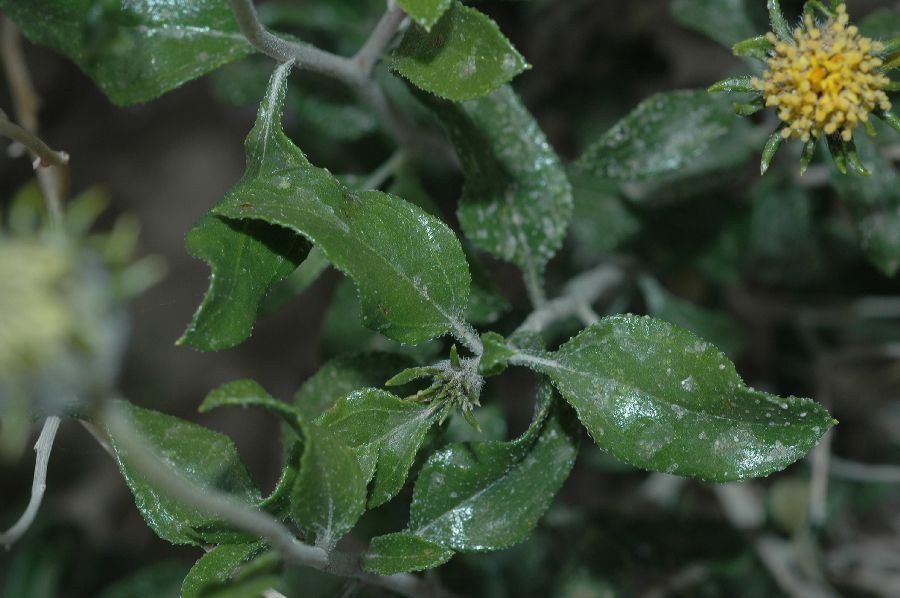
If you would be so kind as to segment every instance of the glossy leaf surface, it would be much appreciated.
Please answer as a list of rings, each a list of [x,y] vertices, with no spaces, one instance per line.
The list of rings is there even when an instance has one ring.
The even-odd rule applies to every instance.
[[[573,209],[572,190],[559,159],[535,121],[511,88],[505,87],[489,96],[459,105],[420,95],[421,99],[441,121],[460,158],[466,177],[466,182],[458,211],[460,224],[468,239],[478,248],[519,266],[527,279],[537,281],[542,278],[545,265],[562,245]]]
[[[477,98],[498,89],[527,68],[527,63],[501,32],[495,22],[479,11],[455,1],[430,31],[418,26],[410,27],[392,57],[391,68],[421,89],[446,99],[459,101]]]
[[[77,64],[115,104],[128,105],[151,100],[222,65],[250,54],[253,50],[240,32],[226,0],[147,0],[106,2],[101,0],[0,0],[0,9],[12,19],[32,42],[51,47]]]
[[[273,285],[287,276],[298,267],[310,250],[306,240],[288,231],[260,222],[243,222],[231,221],[207,214],[189,232],[185,242],[188,252],[207,263],[211,268],[209,288],[192,321],[178,342],[202,351],[218,351],[238,345],[251,335],[262,300]]]
[[[718,94],[710,94],[703,90],[660,93],[641,102],[638,107],[609,130],[579,158],[578,165],[595,176],[624,181],[637,181],[671,175],[689,167],[701,158],[710,162],[703,167],[710,169],[721,163],[728,163],[732,158],[719,147],[732,129],[741,126],[729,100]]]
[[[580,419],[599,446],[624,461],[641,468],[696,477],[719,482],[763,476],[782,469],[808,453],[834,422],[826,410],[813,400],[794,397],[783,398],[754,390],[744,384],[731,362],[713,346],[690,333],[668,323],[647,317],[626,315],[608,317],[591,326],[552,353],[531,352],[515,357],[512,361],[548,375],[564,397],[575,407]]]
[[[385,391],[371,388],[354,392],[340,400],[317,421],[352,449],[367,480],[374,479],[368,502],[369,508],[377,507],[394,497],[403,486],[416,454],[424,440],[427,432],[440,416],[440,405],[426,405],[404,401],[395,395]]]
[[[403,8],[407,14],[411,17],[419,24],[427,29],[431,28],[451,5],[453,0],[397,0],[397,4]]]
[[[362,566],[366,571],[380,575],[390,575],[398,573],[427,570],[441,565],[447,562],[454,554],[453,550],[423,539],[413,534],[400,532],[377,537],[373,539],[368,552],[363,557]]]
[[[333,406],[341,399],[355,391],[375,387],[382,387],[386,381],[404,369],[411,367],[414,363],[409,357],[391,353],[377,353],[373,352],[347,355],[337,357],[323,364],[315,374],[303,383],[294,395],[293,404],[307,417],[314,419]]]
[[[365,509],[366,493],[366,481],[354,456],[342,440],[326,429],[313,424],[306,424],[303,429],[303,451],[297,476],[291,496],[291,516],[309,542],[326,550],[332,550],[339,539],[353,528]]]
[[[231,581],[238,568],[265,550],[267,545],[263,542],[255,542],[242,544],[225,544],[217,546],[202,556],[194,565],[184,580],[181,591],[181,598],[203,598],[211,588],[224,585]]]
[[[212,209],[215,214],[234,219],[260,221],[288,229],[311,240],[334,266],[349,275],[359,287],[364,324],[396,340],[415,344],[465,327],[462,315],[468,302],[470,278],[464,255],[455,235],[443,222],[400,198],[376,191],[357,192],[344,186],[327,171],[313,166],[281,130],[281,112],[290,64],[280,66],[274,73],[254,127],[247,139],[248,166],[244,178]]]
[[[222,434],[184,420],[123,402],[131,419],[132,425],[149,447],[196,484],[216,489],[231,495],[237,500],[252,505],[258,503],[260,495],[230,439]],[[211,516],[181,504],[156,489],[129,465],[127,453],[115,435],[108,432],[117,464],[135,500],[136,505],[147,523],[160,537],[174,544],[189,544],[200,545],[244,540],[245,536]]]
[[[571,470],[577,450],[577,436],[564,422],[564,418],[551,405],[551,400],[548,393],[542,400],[541,411],[528,431],[518,440],[511,442],[494,441],[454,444],[433,454],[421,471],[414,490],[408,532],[431,542],[460,551],[494,550],[513,545],[525,539],[549,505],[553,497]]]

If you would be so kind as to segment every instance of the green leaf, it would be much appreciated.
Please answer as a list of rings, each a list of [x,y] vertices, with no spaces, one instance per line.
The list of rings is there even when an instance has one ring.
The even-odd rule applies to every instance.
[[[732,48],[732,51],[735,56],[745,56],[752,57],[763,62],[767,61],[773,45],[766,34],[749,38],[736,43]]]
[[[598,259],[620,247],[634,237],[641,229],[640,221],[628,210],[624,201],[618,194],[618,186],[609,180],[599,179],[574,169],[568,173],[573,188],[574,208],[571,226],[571,234],[574,241],[572,249],[578,262],[587,266],[596,264]]]
[[[430,361],[443,351],[441,341],[437,339],[417,345],[405,345],[390,339],[368,328],[364,327],[360,320],[360,303],[357,291],[352,281],[348,278],[341,278],[336,285],[322,324],[321,339],[322,354],[327,357],[368,352],[376,352],[396,354],[407,356],[419,363]],[[391,372],[383,380],[361,386],[376,386],[397,372]]]
[[[683,328],[710,342],[733,359],[742,349],[746,341],[746,334],[727,313],[703,307],[676,297],[654,279],[648,276],[641,276],[638,282],[644,297],[649,315]]]
[[[360,469],[356,458],[342,441],[326,428],[313,424],[303,424],[303,454],[300,461],[300,467],[291,496],[291,516],[307,540],[328,551],[332,550],[338,541],[353,528],[365,509],[366,501],[366,478]]]
[[[509,302],[503,295],[489,272],[480,262],[476,256],[469,254],[468,258],[472,281],[470,296],[466,314],[466,320],[475,325],[483,325],[495,323],[502,316],[511,310],[511,306]]]
[[[542,279],[544,267],[562,245],[573,209],[572,190],[559,159],[535,121],[511,88],[505,87],[491,95],[458,106],[420,93],[419,98],[427,105],[442,123],[461,160],[466,180],[458,212],[461,227],[474,246],[519,266],[527,279],[536,282]]]
[[[705,170],[711,170],[734,159],[721,147],[727,135],[740,125],[729,99],[700,90],[658,94],[641,102],[636,109],[618,123],[586,151],[578,160],[578,166],[597,177],[626,181],[638,181],[681,174],[697,162],[710,161],[703,164]]]
[[[756,31],[744,0],[673,0],[671,10],[674,17],[678,22],[687,27],[703,33],[712,39],[730,48],[734,44],[742,40],[753,36]]]
[[[374,538],[368,552],[363,556],[361,565],[364,570],[377,575],[387,575],[431,569],[446,563],[454,554],[453,550],[408,533],[399,532]]]
[[[288,73],[291,67],[290,63],[278,67],[273,75],[255,126],[247,139],[248,166],[244,178],[212,209],[216,214],[233,219],[262,221],[289,229],[310,239],[333,265],[350,276],[359,287],[364,325],[399,341],[414,344],[442,335],[450,329],[463,336],[470,333],[462,316],[468,301],[470,278],[466,261],[458,240],[443,222],[399,198],[378,191],[356,192],[344,186],[326,170],[315,168],[281,130],[281,113]]]
[[[521,55],[503,35],[495,22],[479,11],[455,1],[430,31],[416,25],[409,29],[392,55],[391,68],[419,88],[449,100],[460,101],[478,98],[499,88],[529,67]]]
[[[497,333],[491,332],[487,332],[481,336],[484,348],[484,352],[479,363],[479,371],[482,375],[489,376],[497,375],[503,372],[506,368],[509,362],[516,354],[516,350],[508,345],[506,339]]]
[[[314,419],[333,406],[341,399],[355,391],[373,387],[383,387],[386,381],[402,370],[410,367],[415,364],[409,357],[390,353],[361,353],[337,357],[327,362],[296,391],[292,402],[307,418]]]
[[[185,344],[202,351],[217,351],[233,347],[247,339],[251,333],[263,298],[272,286],[295,270],[309,252],[309,244],[302,238],[290,232],[261,222],[247,221],[243,222],[231,221],[207,214],[189,232],[185,242],[188,252],[207,263],[211,269],[209,290],[177,345]]]
[[[252,506],[259,502],[260,494],[240,458],[232,441],[224,435],[184,420],[123,402],[122,406],[129,412],[132,425],[147,445],[186,477],[200,486],[212,488],[232,495],[234,499]],[[198,545],[239,542],[245,540],[245,535],[232,531],[231,527],[211,516],[181,504],[158,491],[132,468],[118,438],[111,431],[107,430],[118,467],[134,497],[136,505],[147,523],[160,537],[174,544],[189,544]]]
[[[782,469],[805,455],[834,423],[827,411],[815,401],[794,397],[782,398],[747,388],[730,361],[713,346],[690,333],[665,322],[647,317],[626,315],[608,317],[580,333],[553,353],[528,352],[512,360],[549,376],[564,398],[574,406],[581,420],[599,446],[624,461],[638,467],[720,482],[763,476]]]
[[[240,380],[225,384],[209,393],[199,407],[199,412],[203,413],[222,407],[260,408],[271,412],[281,417],[288,423],[299,428],[300,412],[293,405],[285,403],[274,398],[254,380]]]
[[[210,392],[198,408],[201,413],[223,407],[259,408],[270,412],[280,417],[284,423],[282,434],[282,444],[284,448],[284,463],[281,474],[271,494],[259,502],[258,506],[282,518],[287,518],[290,513],[290,498],[298,473],[303,450],[302,436],[303,432],[303,413],[293,405],[285,403],[274,398],[254,380],[239,380],[224,385]]]
[[[577,436],[565,425],[556,410],[551,408],[551,391],[544,389],[540,411],[535,421],[522,437],[512,442],[493,441],[455,444],[433,454],[422,468],[414,489],[408,532],[423,539],[459,551],[480,551],[504,548],[524,540],[543,514],[570,471],[576,455]]]
[[[892,164],[883,157],[874,141],[858,134],[857,144],[860,157],[873,173],[869,177],[832,175],[832,182],[840,197],[853,219],[861,247],[871,262],[887,276],[895,276],[900,268],[900,178]]]
[[[217,546],[208,552],[196,562],[184,580],[181,592],[181,598],[201,598],[207,595],[209,589],[228,584],[242,565],[256,557],[267,549],[265,542],[254,542],[239,544],[225,544]]]
[[[869,14],[858,22],[860,33],[864,36],[885,41],[900,36],[900,13],[895,9],[884,8],[873,12]]]
[[[282,519],[290,518],[291,506],[291,496],[298,472],[303,451],[303,442],[297,434],[291,431],[289,435],[283,433],[283,446],[287,447],[284,456],[284,462],[281,473],[271,494],[260,502],[258,506]]]
[[[253,51],[240,31],[226,0],[143,0],[130,2],[87,0],[0,0],[0,9],[15,22],[32,42],[51,47],[77,64],[115,104],[124,105],[148,101]]]
[[[428,31],[451,6],[453,0],[397,0],[397,4],[403,8],[407,14]]]
[[[425,438],[427,432],[440,416],[441,404],[427,405],[407,402],[386,391],[371,388],[354,392],[340,400],[317,420],[318,424],[327,429],[352,449],[367,480],[374,480],[368,503],[369,508],[377,507],[394,497],[402,488],[417,453]]]

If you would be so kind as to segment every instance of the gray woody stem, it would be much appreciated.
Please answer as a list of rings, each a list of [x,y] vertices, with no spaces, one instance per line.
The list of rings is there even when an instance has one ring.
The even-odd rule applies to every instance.
[[[562,296],[547,302],[530,314],[517,330],[517,332],[540,332],[553,323],[571,317],[580,317],[587,326],[596,321],[597,316],[590,306],[607,293],[623,285],[628,277],[625,270],[620,264],[608,263],[599,266],[574,278],[566,287]]]
[[[119,445],[127,455],[128,462],[156,488],[170,498],[182,504],[221,519],[236,528],[266,539],[273,548],[279,552],[287,563],[298,566],[308,567],[336,575],[358,579],[368,584],[386,589],[409,598],[429,597],[442,598],[453,598],[453,594],[411,574],[380,576],[367,573],[359,567],[357,556],[336,551],[328,552],[320,548],[300,542],[280,521],[264,511],[237,501],[228,494],[198,484],[170,466],[143,441],[124,410],[113,403],[107,403],[102,420],[118,440]],[[100,440],[100,432],[95,429],[92,433]]]
[[[343,57],[320,49],[310,44],[284,39],[266,30],[260,22],[252,0],[228,0],[243,35],[254,48],[280,62],[294,61],[295,68],[316,72],[339,80],[354,90],[362,101],[368,104],[379,116],[384,124],[401,144],[412,147],[437,145],[428,140],[418,140],[414,130],[393,108],[381,88],[371,77],[375,65],[402,22],[406,13],[392,3],[359,52],[352,58]],[[434,149],[429,146],[422,149]]]
[[[35,169],[39,166],[64,165],[68,163],[69,157],[67,153],[54,150],[48,146],[38,137],[32,133],[7,119],[4,115],[0,115],[0,136],[8,138],[18,142],[23,145],[36,156]]]
[[[17,522],[8,530],[0,534],[0,543],[8,550],[29,528],[33,522],[39,510],[46,487],[46,480],[48,464],[54,441],[60,422],[60,417],[52,416],[46,419],[38,440],[35,446],[36,458],[31,498],[25,510]]]
[[[406,17],[405,12],[394,1],[390,1],[387,10],[381,18],[367,40],[357,53],[352,60],[366,77],[370,77],[374,70],[375,66]]]

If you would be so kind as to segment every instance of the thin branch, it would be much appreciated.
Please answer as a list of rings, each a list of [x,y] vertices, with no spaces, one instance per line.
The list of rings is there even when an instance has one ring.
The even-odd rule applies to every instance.
[[[369,78],[388,45],[395,35],[406,17],[404,10],[391,0],[386,11],[381,18],[364,44],[352,59],[361,73]]]
[[[20,32],[13,22],[7,18],[0,16],[2,27],[0,34],[0,54],[12,97],[16,117],[24,129],[36,138],[38,133],[38,114],[41,102],[30,77],[22,49]],[[39,187],[46,203],[51,222],[57,224],[61,223],[63,198],[67,191],[69,178],[68,155],[61,152],[56,152],[58,158],[66,157],[63,163],[48,165],[46,160],[31,148],[32,158],[39,158],[45,168],[37,169],[36,175]]]
[[[63,166],[68,164],[69,156],[66,152],[58,151],[52,149],[38,137],[24,128],[4,118],[0,118],[0,136],[11,139],[20,143],[36,156],[36,160],[34,166],[36,168],[40,166],[46,167],[52,165]]]
[[[372,172],[359,184],[359,188],[363,190],[371,190],[380,188],[393,176],[395,172],[404,162],[406,158],[403,152],[398,150],[393,154],[382,164]]]
[[[900,484],[900,466],[865,464],[833,456],[831,457],[830,471],[833,476],[847,480],[859,482],[889,484]]]
[[[536,268],[533,263],[529,263],[522,271],[523,279],[530,304],[536,311],[545,308],[548,302],[543,278],[543,271]]]
[[[362,73],[352,60],[320,49],[309,44],[284,39],[269,32],[260,22],[252,0],[229,0],[230,5],[242,33],[250,44],[259,51],[281,62],[294,61],[297,68],[315,72],[341,80],[353,86],[361,84],[363,80]]]
[[[7,80],[9,85],[15,112],[19,121],[25,129],[33,132],[37,131],[38,125],[37,114],[41,104],[40,98],[36,92],[29,73],[21,46],[19,30],[9,18],[2,17],[2,32],[0,32],[0,51]]]
[[[361,53],[366,62],[378,60],[369,54],[381,45],[383,51],[382,39],[390,30],[389,26],[397,16],[392,8],[387,9],[391,16],[384,17],[373,33],[377,39],[365,43],[357,57],[348,58],[324,51],[311,45],[282,38],[266,30],[258,19],[252,0],[229,0],[233,12],[241,30],[251,45],[259,51],[280,62],[294,61],[295,68],[319,73],[337,79],[352,89],[363,103],[367,104],[378,116],[386,128],[401,145],[431,154],[436,153],[451,161],[455,160],[455,156],[443,139],[432,135],[420,134],[416,127],[396,111],[379,85],[371,77],[372,72],[361,66],[357,59]]]
[[[540,332],[553,323],[571,317],[581,317],[585,323],[592,321],[596,316],[590,306],[606,294],[622,285],[627,279],[625,268],[618,264],[607,263],[599,266],[575,278],[567,285],[563,295],[550,301],[530,314],[516,331]]]
[[[144,442],[122,408],[109,402],[101,418],[127,454],[129,464],[166,496],[182,504],[222,520],[236,528],[263,538],[290,564],[312,568],[336,575],[359,579],[368,584],[386,589],[411,598],[429,596],[453,598],[453,594],[411,574],[380,576],[367,573],[360,568],[358,556],[336,551],[328,552],[320,548],[300,542],[278,519],[263,511],[238,501],[228,494],[198,484],[172,467]]]
[[[26,509],[16,523],[8,530],[0,534],[0,542],[7,550],[27,532],[34,520],[39,510],[46,487],[46,480],[49,460],[55,438],[60,422],[60,417],[52,416],[46,419],[35,447],[36,457],[31,497]]]
[[[459,341],[477,357],[483,356],[484,351],[484,347],[480,337],[475,329],[469,323],[464,320],[454,320],[451,332],[455,338]]]

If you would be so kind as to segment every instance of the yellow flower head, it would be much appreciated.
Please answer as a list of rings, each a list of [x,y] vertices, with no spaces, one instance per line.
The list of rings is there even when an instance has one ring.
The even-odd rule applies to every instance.
[[[850,25],[845,4],[836,8],[836,15],[818,23],[807,13],[802,26],[795,28],[791,42],[779,41],[773,33],[767,34],[773,50],[762,79],[753,78],[752,86],[762,93],[767,107],[775,107],[784,126],[780,134],[785,138],[798,138],[805,142],[818,138],[821,134],[832,135],[839,132],[844,141],[851,141],[854,129],[861,123],[868,121],[869,113],[877,109],[887,112],[892,108],[885,90],[891,80],[878,69],[883,63],[880,54],[884,49],[882,44],[860,35],[857,27]]]
[[[876,134],[869,117],[873,114],[900,133],[900,118],[892,112],[888,94],[900,91],[900,83],[889,78],[887,73],[900,67],[900,36],[881,42],[862,36],[858,28],[851,24],[844,1],[807,0],[803,8],[803,19],[793,31],[782,13],[779,0],[767,0],[772,32],[740,42],[733,47],[734,54],[759,59],[764,65],[762,77],[738,76],[723,80],[709,87],[709,92],[730,92],[750,95],[750,101],[733,103],[738,115],[751,115],[767,107],[774,109],[781,123],[766,143],[761,160],[761,172],[765,173],[779,148],[787,139],[799,139],[804,143],[799,164],[802,175],[813,157],[820,140],[824,140],[839,172],[846,174],[849,167],[862,176],[869,174],[859,157],[854,141],[854,131],[862,123],[870,135]],[[815,19],[814,14],[822,14],[825,19]]]

